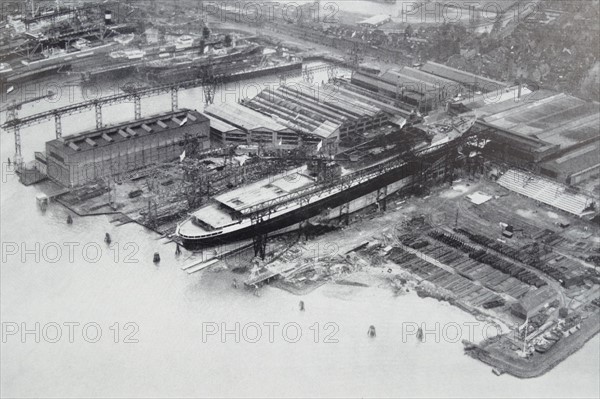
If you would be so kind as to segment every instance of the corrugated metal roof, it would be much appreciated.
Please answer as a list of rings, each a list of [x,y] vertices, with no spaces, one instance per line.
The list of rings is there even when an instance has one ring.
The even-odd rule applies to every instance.
[[[307,133],[323,138],[328,138],[335,134],[341,125],[347,121],[352,122],[365,117],[373,117],[381,113],[381,109],[373,105],[379,102],[332,85],[311,86],[303,83],[294,83],[296,84],[280,87],[275,90],[264,90],[247,104],[269,114],[277,115],[278,121],[295,129],[300,129]]]
[[[234,131],[240,131],[240,129],[229,124],[213,116],[209,115],[207,115],[207,116],[210,121],[210,127],[219,131],[223,133]]]
[[[322,123],[319,127],[312,132],[314,134],[320,137],[324,138],[328,138],[335,134],[341,125],[342,124],[336,124],[332,122],[327,121]]]
[[[210,105],[204,109],[206,113],[227,122],[228,123],[239,128],[249,131],[264,128],[274,131],[281,131],[288,130],[288,128],[276,122],[271,118],[265,115],[239,104],[223,103]]]
[[[396,93],[398,89],[395,85],[385,81],[379,78],[360,73],[356,73],[351,77],[352,81],[356,81],[362,83],[364,83],[376,88],[385,90],[392,93]]]
[[[436,75],[455,81],[470,85],[483,83],[490,90],[494,90],[498,87],[503,87],[507,84],[467,72],[430,61],[427,61],[421,68],[421,70]]]
[[[561,174],[568,175],[573,174],[590,168],[600,164],[600,142],[597,142],[583,147],[570,152],[557,159],[549,161],[543,164],[545,169],[549,169]]]
[[[528,292],[518,303],[523,307],[526,312],[530,315],[536,312],[546,305],[554,301],[557,297],[557,293],[552,287],[548,286],[544,286],[536,290]]]

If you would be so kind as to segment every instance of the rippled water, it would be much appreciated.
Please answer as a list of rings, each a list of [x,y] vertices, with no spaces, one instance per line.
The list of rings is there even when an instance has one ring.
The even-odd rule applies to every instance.
[[[37,343],[34,335],[6,335],[1,346],[1,391],[6,397],[104,397],[257,396],[290,397],[306,396],[459,397],[599,397],[598,337],[546,376],[532,380],[519,380],[509,376],[495,377],[490,368],[464,355],[461,342],[418,342],[413,336],[403,337],[403,322],[457,324],[474,321],[471,316],[444,303],[409,295],[397,297],[384,287],[324,286],[302,298],[267,286],[259,298],[247,290],[231,288],[233,273],[207,271],[190,276],[180,270],[186,255],[176,260],[173,246],[160,244],[155,235],[134,224],[115,228],[106,217],[75,218],[72,226],[65,223],[67,210],[53,204],[44,216],[37,210],[34,197],[39,188],[21,186],[14,175],[4,172],[1,193],[3,261],[0,271],[2,321],[33,329],[36,322],[47,327]],[[262,338],[256,344],[243,339],[237,344],[234,336],[208,336],[203,343],[203,323],[226,323],[231,329],[238,321],[241,325],[296,322],[303,332],[298,342],[288,343],[277,328],[270,343],[264,326]],[[51,122],[24,131],[24,152],[29,154],[53,136]],[[104,121],[125,120],[134,109],[132,104],[107,108]],[[65,130],[73,132],[78,128],[93,127],[93,116],[65,118]],[[201,109],[200,88],[183,93],[179,105]],[[96,343],[85,342],[81,327],[93,321],[103,332]],[[14,151],[12,135],[1,133],[1,160],[12,157]],[[143,102],[148,113],[169,109],[168,97]],[[64,99],[56,104],[40,103],[27,106],[21,111],[26,114],[69,103]],[[335,343],[324,343],[326,322],[336,323]],[[125,327],[126,322],[134,323],[140,328],[133,337],[138,343],[124,343],[133,326]],[[109,250],[101,240],[108,231],[119,251]],[[62,336],[57,343],[48,342],[57,334],[50,323],[60,324]],[[77,322],[71,344],[65,323]],[[377,337],[371,340],[366,333],[369,325],[376,325]],[[163,258],[157,267],[150,258],[158,250]],[[305,313],[297,310],[300,298],[307,304]],[[88,329],[85,339],[94,339],[96,330]],[[319,337],[315,343],[314,323],[319,323]],[[248,338],[254,337],[254,331],[248,328]],[[288,329],[288,341],[296,335]],[[72,259],[67,246],[74,247]],[[75,90],[75,100],[82,96]]]

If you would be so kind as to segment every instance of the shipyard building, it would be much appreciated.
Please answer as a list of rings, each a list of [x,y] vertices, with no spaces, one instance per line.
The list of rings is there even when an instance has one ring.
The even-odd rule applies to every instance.
[[[478,121],[474,130],[486,133],[492,140],[490,146],[499,156],[514,163],[524,165],[549,161],[554,158],[558,158],[554,165],[548,164],[544,174],[566,183],[569,176],[588,169],[592,170],[598,166],[598,157],[585,155],[589,153],[581,148],[594,149],[590,145],[597,141],[600,122],[600,107],[598,103],[586,101],[566,94],[545,90],[532,91],[525,87],[517,86],[493,96],[483,94],[462,102],[462,106],[477,113]],[[569,162],[569,170],[564,169],[562,173],[557,173],[556,164]]]
[[[332,85],[326,84],[314,87],[303,83],[297,83],[280,87],[276,89],[265,89],[251,100],[246,101],[244,105],[262,114],[270,115],[277,122],[316,140],[322,142],[323,148],[332,153],[337,152],[340,142],[348,139],[361,138],[366,134],[391,122],[403,123],[404,119],[397,115],[403,111],[394,106],[363,94],[358,91],[352,89],[351,85]]]
[[[557,292],[551,286],[544,286],[544,287],[528,293],[516,303],[511,306],[511,311],[512,315],[521,319],[526,320],[536,314],[541,310],[547,307],[558,298]]]
[[[453,105],[477,112],[478,119],[471,131],[487,139],[483,150],[486,158],[498,161],[503,165],[511,165],[512,169],[507,170],[497,181],[500,185],[510,190],[574,215],[581,216],[593,211],[597,206],[597,198],[588,189],[594,185],[594,179],[600,172],[600,164],[598,131],[600,127],[600,106],[597,102],[587,101],[566,94],[545,90],[530,91],[527,87],[515,86],[493,96],[480,95]]]
[[[294,149],[303,142],[303,137],[296,131],[278,122],[271,117],[239,104],[233,103],[221,103],[206,107],[204,111],[210,122],[210,137],[215,144],[228,145],[241,145],[256,144],[268,149]]]
[[[209,119],[195,111],[185,109],[161,114],[127,123],[56,139],[46,143],[46,153],[47,173],[49,178],[66,187],[78,186],[98,179],[131,171],[162,162],[172,161],[182,154],[185,141],[189,139],[195,139],[203,149],[210,147],[209,134]]]
[[[546,162],[541,165],[540,173],[565,183],[573,185],[600,174],[600,140],[593,143],[580,147],[566,153],[559,157]]]
[[[382,94],[399,100],[410,106],[415,107],[423,112],[427,112],[438,107],[444,101],[455,96],[463,90],[461,85],[449,80],[441,78],[422,72],[417,69],[408,67],[398,69],[392,69],[376,76],[372,74],[361,72],[353,74],[352,79],[352,83],[356,85]]]
[[[420,69],[410,67],[394,68],[379,74],[373,74],[362,72],[355,73],[352,77],[352,83],[356,85],[398,100],[423,112],[428,112],[439,107],[448,101],[463,95],[468,96],[472,93],[480,92],[485,93],[501,91],[507,84],[432,62],[427,62]]]

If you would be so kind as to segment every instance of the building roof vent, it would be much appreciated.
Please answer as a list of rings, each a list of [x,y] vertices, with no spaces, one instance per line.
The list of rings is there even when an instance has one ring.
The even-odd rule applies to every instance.
[[[76,143],[70,142],[68,144],[70,148],[76,151],[80,151],[80,147],[75,144]]]

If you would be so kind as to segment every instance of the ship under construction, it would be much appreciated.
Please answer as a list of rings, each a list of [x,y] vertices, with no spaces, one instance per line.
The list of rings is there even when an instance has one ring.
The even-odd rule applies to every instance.
[[[475,122],[475,117],[465,118],[451,131],[428,138],[432,141],[421,140],[400,152],[401,146],[392,146],[375,161],[367,165],[346,168],[331,159],[322,158],[301,167],[293,169],[214,197],[177,227],[176,234],[187,249],[197,249],[252,238],[265,241],[268,233],[293,231],[305,222],[319,222],[348,218],[350,214],[375,204],[385,207],[385,198],[420,181],[419,177],[427,168],[447,162],[445,158],[456,156],[460,148],[461,139]],[[415,127],[405,127],[398,136],[408,136],[403,133]]]

